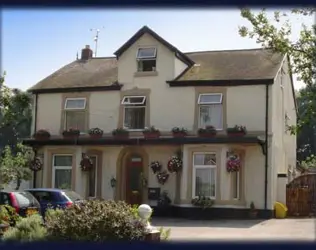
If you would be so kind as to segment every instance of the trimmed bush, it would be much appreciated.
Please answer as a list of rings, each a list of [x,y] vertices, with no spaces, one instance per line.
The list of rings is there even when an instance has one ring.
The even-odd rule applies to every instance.
[[[121,201],[117,202],[111,201],[103,201],[93,200],[91,201],[87,201],[79,205],[74,205],[64,210],[48,211],[45,218],[48,235],[50,240],[92,241],[96,242],[125,240],[123,241],[140,240],[144,239],[146,232],[145,225],[136,217],[135,212],[132,207]]]
[[[47,233],[45,228],[43,225],[43,221],[41,216],[37,214],[34,214],[26,218],[21,219],[19,222],[17,222],[16,226],[10,228],[4,233],[3,238],[4,241],[17,241],[21,242],[40,241],[45,240],[47,236]]]

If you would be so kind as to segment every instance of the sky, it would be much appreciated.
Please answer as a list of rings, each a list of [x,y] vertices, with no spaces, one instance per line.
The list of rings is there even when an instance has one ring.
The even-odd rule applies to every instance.
[[[6,82],[8,86],[25,90],[29,88],[58,69],[76,59],[76,53],[80,56],[81,50],[85,45],[90,45],[94,49],[94,41],[95,31],[90,31],[91,28],[100,29],[97,57],[113,56],[113,53],[144,25],[148,26],[170,43],[183,52],[209,50],[240,49],[247,49],[260,47],[253,39],[239,37],[238,26],[250,24],[240,16],[240,11],[236,9],[206,9],[180,10],[174,9],[164,10],[144,9],[140,10],[130,9],[77,10],[73,9],[61,10],[46,10],[42,9],[32,10],[28,9],[2,10],[1,71],[6,71]],[[314,22],[313,17],[300,18],[290,17],[290,21],[294,24],[292,28],[293,39],[297,38],[302,22],[309,26]],[[294,86],[298,88],[304,85],[296,81]]]

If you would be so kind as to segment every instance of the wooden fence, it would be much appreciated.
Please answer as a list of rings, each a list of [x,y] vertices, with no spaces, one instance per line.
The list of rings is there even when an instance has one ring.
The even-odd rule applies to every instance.
[[[288,208],[288,216],[316,216],[316,174],[307,174],[298,177],[293,180],[287,185],[286,190],[286,204]]]

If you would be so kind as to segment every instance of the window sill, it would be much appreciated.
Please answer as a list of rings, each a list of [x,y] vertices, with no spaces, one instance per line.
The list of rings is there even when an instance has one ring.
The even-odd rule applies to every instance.
[[[142,72],[135,72],[134,75],[136,77],[144,77],[153,76],[157,76],[158,74],[158,72],[156,71],[146,71]]]

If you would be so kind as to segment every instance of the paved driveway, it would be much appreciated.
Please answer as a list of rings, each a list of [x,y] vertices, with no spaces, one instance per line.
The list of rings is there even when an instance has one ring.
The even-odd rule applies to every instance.
[[[170,240],[180,240],[182,241],[189,240],[193,241],[198,240],[241,240],[245,241],[260,240],[274,240],[315,241],[316,237],[316,223],[315,219],[308,218],[304,219],[286,219],[254,220],[221,220],[199,221],[179,219],[166,219],[154,218],[152,222],[153,226],[158,227],[171,228],[171,233]]]

